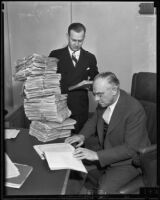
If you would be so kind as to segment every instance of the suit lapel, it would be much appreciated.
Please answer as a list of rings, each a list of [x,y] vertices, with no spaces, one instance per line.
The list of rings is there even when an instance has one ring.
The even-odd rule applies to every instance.
[[[79,57],[78,62],[75,68],[79,69],[78,68],[78,66],[80,66],[84,68],[85,68],[85,51],[81,48],[80,52],[80,56]]]
[[[125,109],[123,109],[125,105],[123,101],[123,95],[120,91],[120,96],[118,101],[112,114],[109,125],[107,133],[107,135],[110,134],[114,127],[117,126],[118,123],[120,123],[121,119],[122,114],[123,116],[123,110]]]
[[[68,45],[65,49],[64,54],[64,58],[66,63],[69,63],[66,65],[69,65],[67,66],[73,70],[75,68],[70,55],[68,48]]]
[[[101,145],[103,145],[104,135],[104,121],[102,117],[103,114],[106,108],[102,108],[104,109],[99,109],[98,112],[98,120],[97,127],[99,140]]]

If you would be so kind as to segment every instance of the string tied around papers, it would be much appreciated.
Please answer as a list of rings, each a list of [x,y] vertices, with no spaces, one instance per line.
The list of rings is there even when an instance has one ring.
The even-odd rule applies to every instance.
[[[45,114],[41,112],[40,115],[40,120],[45,122],[46,121],[47,121]]]

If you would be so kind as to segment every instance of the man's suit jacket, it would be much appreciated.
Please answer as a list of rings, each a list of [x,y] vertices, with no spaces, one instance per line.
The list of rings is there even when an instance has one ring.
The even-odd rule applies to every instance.
[[[95,56],[89,52],[81,48],[80,56],[77,64],[75,68],[69,53],[68,47],[66,47],[61,49],[55,50],[50,53],[49,57],[55,57],[59,59],[57,73],[61,73],[62,77],[61,78],[61,90],[63,94],[68,94],[68,100],[67,98],[69,108],[72,112],[73,115],[76,115],[80,113],[87,112],[88,112],[88,91],[84,89],[71,91],[68,91],[68,87],[69,87],[78,83],[84,80],[88,80],[88,76],[92,81],[94,77],[98,74],[97,63]]]
[[[149,142],[148,134],[146,128],[146,117],[145,112],[143,108],[139,102],[134,98],[129,95],[124,91],[120,89],[120,96],[112,115],[107,132],[105,135],[103,130],[104,126],[104,121],[102,117],[103,113],[106,108],[102,108],[98,106],[92,118],[88,120],[79,134],[84,134],[85,138],[89,138],[92,134],[93,136],[97,130],[97,132],[99,141],[101,149],[97,151],[99,159],[100,165],[103,167],[109,165],[119,165],[131,163],[132,158],[136,155],[137,150],[142,147],[150,145],[150,140]]]

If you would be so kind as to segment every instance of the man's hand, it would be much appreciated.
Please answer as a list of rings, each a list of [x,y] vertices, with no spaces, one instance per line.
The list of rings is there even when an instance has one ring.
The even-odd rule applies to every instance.
[[[86,159],[92,161],[99,160],[97,153],[91,150],[84,148],[78,147],[80,148],[75,149],[74,153],[73,154],[74,157],[81,160],[84,159]]]
[[[65,141],[65,143],[73,144],[74,143],[79,143],[75,146],[78,147],[79,147],[84,144],[84,139],[86,138],[82,135],[74,135],[74,136],[66,138]]]

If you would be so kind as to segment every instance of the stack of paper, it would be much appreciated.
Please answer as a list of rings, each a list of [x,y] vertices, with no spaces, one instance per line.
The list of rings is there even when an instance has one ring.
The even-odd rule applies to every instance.
[[[46,142],[59,138],[65,137],[69,137],[71,134],[71,129],[74,129],[74,125],[76,122],[76,121],[70,118],[67,119],[61,123],[53,122],[48,122],[36,121],[32,121],[30,127],[29,134],[35,136],[39,141]]]
[[[87,173],[87,171],[83,164],[81,160],[77,160],[79,159],[73,157],[73,153],[75,149],[73,146],[67,143],[55,143],[53,144],[35,145],[34,148],[41,158],[42,159],[46,159],[50,169],[52,170],[69,169],[75,170]]]
[[[65,119],[70,117],[71,113],[67,106],[67,95],[51,95],[53,96],[49,96],[38,98],[24,99],[24,103],[25,113],[29,120],[52,121],[59,122],[63,122]]]
[[[36,125],[35,120],[42,128],[42,124],[46,124],[48,126],[47,122],[55,122],[62,123],[71,116],[71,112],[68,108],[67,103],[67,94],[61,94],[61,87],[60,83],[61,79],[61,74],[57,73],[57,67],[58,59],[49,57],[42,55],[34,54],[17,60],[15,68],[16,69],[15,80],[24,80],[23,88],[24,96],[24,110],[26,115],[29,120],[34,121],[30,126],[29,134],[36,137],[39,140],[45,142],[56,139],[62,137],[66,137],[70,136],[73,126],[71,126],[66,129],[52,129],[45,131],[42,134],[42,130]]]
[[[24,86],[24,91],[26,98],[30,99],[31,98],[45,96],[56,94],[61,94],[60,83],[61,78],[61,74],[58,74],[57,72],[57,74],[41,76],[31,77],[27,77],[27,81],[26,79]]]
[[[49,57],[42,55],[37,54],[33,53],[35,54],[28,56],[21,59],[18,59],[15,66],[15,72],[16,70],[15,76],[15,80],[27,80],[25,79],[29,76],[34,76],[46,74],[55,74],[57,70],[57,65],[58,59],[56,58]]]

